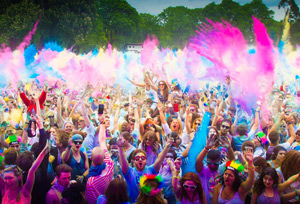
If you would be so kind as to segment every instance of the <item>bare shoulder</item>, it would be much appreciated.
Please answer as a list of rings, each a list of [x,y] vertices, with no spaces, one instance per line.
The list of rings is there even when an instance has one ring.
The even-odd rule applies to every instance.
[[[214,189],[214,191],[216,191],[219,195],[220,190],[222,186],[221,184],[217,184]]]
[[[51,189],[47,192],[46,199],[46,204],[55,203],[59,203],[59,199],[57,194],[55,190]]]

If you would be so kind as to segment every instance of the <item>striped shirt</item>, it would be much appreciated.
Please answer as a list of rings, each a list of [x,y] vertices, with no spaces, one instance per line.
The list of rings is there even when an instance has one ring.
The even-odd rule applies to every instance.
[[[88,202],[88,204],[95,204],[97,203],[97,199],[100,195],[104,195],[105,192],[109,184],[113,177],[114,169],[114,163],[111,159],[107,149],[104,149],[104,152],[105,156],[104,161],[106,164],[106,168],[102,171],[101,175],[91,177],[87,180],[86,189],[85,195]]]

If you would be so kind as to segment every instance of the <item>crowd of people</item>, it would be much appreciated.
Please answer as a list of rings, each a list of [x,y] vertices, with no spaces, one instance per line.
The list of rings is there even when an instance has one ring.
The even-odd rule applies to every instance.
[[[0,103],[0,118],[1,126],[0,151],[1,172],[0,181],[1,199],[3,204],[28,203],[39,204],[78,204],[129,204],[134,203],[141,204],[188,203],[239,204],[248,203],[255,204],[300,203],[300,133],[299,124],[300,120],[298,99],[300,91],[277,86],[267,95],[257,100],[257,105],[250,111],[245,109],[231,94],[232,84],[230,76],[226,76],[226,83],[220,83],[216,86],[208,84],[204,90],[193,87],[182,90],[179,84],[161,80],[149,73],[145,73],[143,82],[129,81],[136,86],[134,91],[125,90],[121,85],[97,87],[89,85],[81,89],[72,89],[60,81],[50,86],[46,81],[43,87],[35,81],[26,84],[18,83],[16,91],[9,85],[1,92]]]

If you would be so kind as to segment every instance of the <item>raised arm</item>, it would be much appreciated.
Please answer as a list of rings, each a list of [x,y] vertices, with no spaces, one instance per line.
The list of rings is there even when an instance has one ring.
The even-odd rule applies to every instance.
[[[293,142],[294,142],[295,138],[296,137],[294,128],[291,122],[291,116],[290,116],[286,118],[287,126],[289,130],[288,132],[290,133],[289,137],[290,138],[286,141],[290,143],[291,146]]]
[[[259,125],[259,118],[260,110],[260,106],[256,109],[255,114],[255,120],[254,124],[251,129],[251,131],[256,132],[257,129]]]
[[[91,122],[88,117],[86,112],[86,108],[84,103],[81,99],[81,105],[82,115],[84,119],[85,123],[85,124],[88,128],[89,126],[90,128]]]
[[[190,120],[191,121],[190,111],[190,107],[187,107],[186,110],[186,114],[185,125],[187,134],[190,134],[192,131],[191,124]]]
[[[240,188],[242,192],[242,193],[247,194],[251,189],[254,183],[254,174],[253,157],[253,153],[249,152],[247,152],[245,156],[246,159],[248,163],[248,176],[247,180],[242,183],[240,187]]]
[[[278,189],[279,193],[281,193],[293,183],[296,182],[299,177],[299,174],[296,174],[292,176],[286,181],[285,182],[278,185]]]
[[[113,131],[111,132],[115,132],[118,128],[118,122],[119,118],[120,110],[121,109],[120,104],[119,104],[115,113],[114,118]]]
[[[180,157],[176,159],[174,163],[176,162],[176,168],[175,165],[169,160],[167,160],[167,162],[170,167],[172,174],[172,183],[173,191],[175,194],[177,198],[178,198],[181,193],[181,189],[182,190],[179,182],[180,178],[179,174],[180,172],[180,167],[182,163],[181,159]]]
[[[158,157],[155,162],[153,166],[156,172],[160,172],[159,171],[166,156],[173,142],[169,137],[165,147],[162,151],[158,156]]]
[[[218,105],[216,109],[214,118],[212,124],[212,126],[216,126],[217,128],[218,116],[221,110],[223,105],[223,101],[219,100],[217,100]]]
[[[30,197],[31,195],[31,193],[35,179],[35,173],[38,168],[43,160],[43,159],[47,153],[48,154],[50,150],[50,146],[51,144],[49,141],[44,148],[38,156],[37,158],[32,165],[28,172],[26,183],[24,185],[22,190],[25,197]]]
[[[70,138],[68,144],[69,144],[67,148],[62,154],[62,159],[65,164],[68,160],[69,160],[70,156],[72,149],[71,151],[72,147],[72,138]]]
[[[151,80],[149,75],[146,74],[145,77],[146,75],[145,79],[146,83],[147,81],[148,83],[153,90],[157,92],[158,91],[158,87],[156,86],[155,85],[152,80]]]
[[[167,123],[166,120],[165,115],[162,109],[162,104],[159,102],[157,105],[158,110],[160,115],[161,122],[162,124],[166,124]]]
[[[197,157],[196,162],[196,167],[195,165],[197,173],[200,173],[202,171],[203,165],[203,161],[206,155],[213,145],[214,145],[216,137],[218,136],[216,135],[212,135],[212,136],[208,138],[206,145],[203,149],[199,154]]]
[[[100,128],[98,140],[99,140],[99,144],[102,150],[107,149],[106,142],[105,124],[103,115],[100,116],[99,114],[100,126]]]
[[[130,82],[136,86],[143,88],[145,88],[145,84],[141,83],[138,83],[132,80],[128,79],[129,83]]]
[[[58,96],[57,99],[57,125],[58,123],[59,127],[63,127],[64,121],[64,119],[62,117],[62,103],[61,96]]]
[[[122,135],[119,135],[118,143],[119,149],[119,153],[121,165],[122,172],[125,176],[126,175],[129,169],[129,165],[126,158],[125,154],[123,150],[123,148],[125,141]]]

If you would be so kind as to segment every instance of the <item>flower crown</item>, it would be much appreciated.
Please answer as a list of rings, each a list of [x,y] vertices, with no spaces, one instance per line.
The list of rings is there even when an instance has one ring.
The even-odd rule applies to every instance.
[[[233,161],[227,161],[226,165],[225,166],[226,169],[229,169],[234,171],[238,171],[239,173],[243,171],[244,170],[244,166],[237,161],[231,160]]]
[[[268,142],[266,135],[262,132],[258,132],[256,135],[257,140],[261,143],[262,146],[265,146],[269,144],[269,140]]]
[[[144,193],[149,196],[155,196],[159,193],[163,182],[163,178],[161,176],[157,175],[148,174],[144,174],[140,179],[140,188],[143,192]],[[150,186],[146,185],[145,184],[146,180],[149,180],[147,179],[156,180],[158,183],[158,187],[155,189]]]

